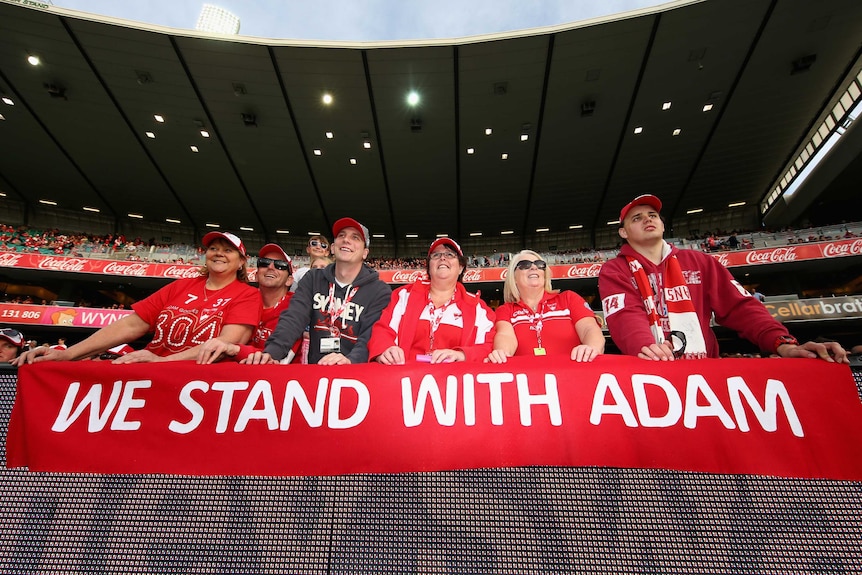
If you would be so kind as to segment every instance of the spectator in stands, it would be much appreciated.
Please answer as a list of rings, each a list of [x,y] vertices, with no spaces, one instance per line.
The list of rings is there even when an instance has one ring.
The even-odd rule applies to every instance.
[[[734,250],[738,249],[740,244],[739,240],[737,236],[736,232],[732,232],[726,241],[725,244],[729,249]]]
[[[336,365],[366,362],[368,357],[367,346],[372,327],[388,301],[392,290],[379,278],[378,273],[364,264],[369,252],[370,236],[368,229],[352,218],[342,218],[335,222],[333,252],[336,261],[323,269],[310,271],[295,293],[289,307],[280,317],[276,328],[266,343],[264,351],[251,354],[243,363],[262,364],[278,362],[287,357],[292,347],[310,325],[309,364]]]
[[[0,328],[0,363],[11,363],[21,352],[25,343],[24,337],[20,331],[12,328]]]
[[[504,285],[504,304],[496,309],[496,332],[493,349],[487,359],[493,363],[504,363],[511,356],[524,356],[565,355],[578,362],[591,361],[604,352],[605,338],[592,310],[580,296],[571,291],[553,291],[551,287],[551,273],[546,263],[535,251],[525,250],[515,255],[510,262]]]
[[[324,269],[333,261],[327,256],[313,256],[309,264],[309,269]],[[307,328],[303,333],[303,339],[301,347],[301,356],[300,360],[302,364],[308,364],[308,358],[310,334]]]
[[[715,258],[694,250],[681,250],[663,241],[664,224],[660,216],[662,204],[658,197],[642,194],[621,209],[619,234],[626,242],[616,258],[604,264],[600,272],[598,286],[607,325],[615,343],[623,353],[645,359],[670,361],[676,358],[719,357],[718,342],[710,327],[712,313],[720,324],[734,330],[766,351],[785,357],[819,358],[847,364],[847,352],[836,342],[822,343],[810,342],[800,345],[770,313],[746,291]]]
[[[17,359],[16,365],[51,360],[73,360],[91,357],[123,343],[130,343],[152,331],[154,336],[146,348],[115,359],[113,363],[128,363],[193,359],[197,356],[197,343],[212,335],[231,343],[247,343],[259,321],[261,304],[259,292],[247,284],[246,272],[246,250],[240,238],[228,232],[210,232],[204,236],[202,242],[207,248],[205,265],[199,277],[175,280],[152,295],[134,304],[132,313],[99,330],[84,340],[64,350],[50,349],[38,349],[26,352]]]
[[[756,289],[757,288],[751,287],[750,292],[753,298],[762,303],[765,302],[765,296]]]
[[[401,287],[393,292],[388,306],[374,327],[369,346],[369,359],[387,365],[397,365],[417,361],[436,363],[459,361],[481,361],[490,353],[494,339],[494,312],[477,296],[467,292],[460,280],[466,267],[466,259],[458,243],[448,237],[434,240],[429,249],[426,268],[429,279]]]
[[[330,242],[324,236],[316,235],[310,237],[306,249],[306,251],[311,259],[318,257],[329,257],[330,253]],[[294,279],[291,288],[291,292],[296,292],[299,283],[304,276],[311,268],[305,267],[296,270],[294,274]]]
[[[323,269],[333,262],[330,257],[326,256],[315,256],[310,259],[309,265],[309,269]]]
[[[270,243],[260,249],[257,260],[257,281],[261,297],[261,319],[248,344],[231,343],[218,338],[210,339],[201,346],[198,352],[197,363],[202,364],[212,363],[226,356],[238,360],[242,360],[255,351],[263,351],[265,342],[275,329],[281,313],[288,308],[293,293],[289,291],[293,272],[291,259],[279,244]],[[294,360],[295,350],[288,353],[288,361]]]
[[[62,338],[58,338],[58,340],[56,344],[50,347],[53,349],[58,349],[63,350],[67,349],[66,343],[66,339],[61,337]]]

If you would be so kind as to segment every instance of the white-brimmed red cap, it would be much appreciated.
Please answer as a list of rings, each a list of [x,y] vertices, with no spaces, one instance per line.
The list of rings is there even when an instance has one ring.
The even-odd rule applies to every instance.
[[[263,246],[258,253],[258,257],[264,257],[265,253],[273,251],[279,252],[280,258],[292,264],[292,259],[288,256],[281,246],[274,243],[270,243]]]
[[[370,236],[368,228],[363,225],[356,220],[351,218],[346,217],[337,220],[333,226],[333,237],[337,237],[341,230],[348,227],[352,227],[358,230],[364,241],[366,248],[370,246]]]
[[[0,338],[4,339],[9,342],[16,347],[22,348],[25,342],[23,334],[19,331],[13,328],[0,328]]]
[[[662,202],[658,197],[649,194],[645,194],[637,197],[623,207],[620,213],[620,225],[622,225],[627,214],[631,209],[633,207],[639,205],[647,205],[654,208],[658,212],[660,212],[662,207]]]
[[[291,276],[293,273],[293,269],[292,260],[278,244],[270,243],[265,245],[259,250],[258,254],[258,258],[265,257],[265,254],[269,252],[276,252],[280,255],[280,259],[288,262],[290,269],[288,270]]]
[[[463,252],[459,244],[452,239],[447,237],[439,238],[434,241],[429,248],[428,253],[429,258],[436,247],[443,245],[451,247],[460,257],[464,257]]]
[[[247,257],[246,249],[241,239],[237,236],[229,232],[213,231],[208,233],[203,237],[202,242],[205,247],[209,247],[212,242],[216,239],[223,239],[235,247],[243,257]]]

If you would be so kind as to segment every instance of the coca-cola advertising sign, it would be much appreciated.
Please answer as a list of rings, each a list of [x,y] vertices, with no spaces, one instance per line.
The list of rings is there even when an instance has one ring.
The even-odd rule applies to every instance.
[[[570,278],[591,278],[598,277],[602,264],[598,263],[591,264],[578,264],[568,267],[566,271],[565,277]]]
[[[720,253],[713,256],[725,267],[730,267],[731,263],[730,262],[729,254],[727,253]]]
[[[149,268],[148,264],[138,263],[130,263],[112,262],[104,267],[104,273],[126,276],[143,277],[147,277]]]
[[[199,277],[200,265],[171,264],[101,260],[82,258],[11,252],[0,252],[0,267],[45,270],[69,273],[86,273],[130,277],[143,277],[173,279]],[[862,255],[862,239],[852,238],[838,241],[810,243],[762,249],[721,252],[710,254],[726,267],[787,263],[838,257],[852,257]],[[601,263],[550,265],[551,277],[555,279],[591,279],[597,277],[601,268]],[[465,271],[463,281],[468,283],[483,282],[499,282],[505,280],[508,268],[470,268]],[[380,279],[391,284],[406,284],[428,279],[425,270],[379,270]],[[249,281],[255,281],[257,268],[248,268]]]
[[[19,262],[23,256],[22,254],[4,253],[0,253],[0,267],[16,267]]]
[[[462,281],[466,283],[477,282],[483,281],[483,270],[475,269],[467,269],[463,274]]]
[[[862,239],[856,240],[851,243],[837,243],[831,242],[823,245],[823,255],[828,258],[862,254]]]
[[[89,260],[76,258],[64,258],[46,257],[41,259],[38,264],[38,269],[45,269],[70,272],[77,272],[86,271]]]
[[[421,280],[426,280],[427,276],[426,272],[419,270],[409,270],[405,271],[396,271],[392,273],[391,280],[392,283],[401,283],[406,284]]]
[[[746,264],[781,263],[791,262],[797,260],[796,247],[782,247],[771,250],[759,250],[751,251],[746,254]]]
[[[200,266],[171,265],[163,270],[162,277],[174,279],[192,278],[200,276]]]

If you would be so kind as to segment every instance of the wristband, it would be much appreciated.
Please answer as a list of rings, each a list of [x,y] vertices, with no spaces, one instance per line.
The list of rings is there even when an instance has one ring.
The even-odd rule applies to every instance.
[[[793,345],[798,346],[799,344],[798,340],[794,337],[790,335],[781,335],[776,338],[774,345],[774,349],[776,354],[778,354],[778,348],[782,345]]]

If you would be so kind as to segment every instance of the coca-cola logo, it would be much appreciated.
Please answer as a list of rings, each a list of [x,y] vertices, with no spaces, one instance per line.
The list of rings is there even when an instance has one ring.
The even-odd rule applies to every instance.
[[[398,271],[393,274],[392,279],[393,283],[412,283],[416,281],[426,279],[426,272],[419,270],[414,271]]]
[[[22,254],[4,253],[0,255],[0,266],[7,267],[13,267],[17,265],[18,261],[22,258]]]
[[[752,264],[777,263],[796,261],[796,256],[795,247],[783,247],[770,250],[772,251],[762,250],[749,252],[746,256],[746,264]]]
[[[482,274],[481,270],[475,269],[469,269],[464,272],[462,279],[462,281],[467,282],[474,282],[482,280]]]
[[[856,240],[851,243],[840,243],[842,244],[830,243],[824,245],[823,250],[824,257],[836,257],[862,254],[862,240]]]
[[[602,264],[596,263],[594,264],[582,264],[570,266],[566,273],[566,277],[573,278],[587,278],[598,277]]]
[[[200,268],[193,266],[170,266],[163,271],[162,276],[168,278],[180,279],[185,278],[194,278],[200,276]]]
[[[61,271],[80,272],[85,270],[88,266],[88,260],[75,258],[57,258],[47,257],[39,261],[38,268],[41,269],[47,269],[57,271]]]
[[[729,257],[725,254],[722,253],[714,256],[722,266],[727,267],[731,266],[730,265],[730,261]]]
[[[147,275],[148,265],[146,264],[137,263],[127,264],[115,262],[112,262],[104,267],[104,273],[127,276],[133,276],[142,277]]]
[[[501,272],[500,275],[500,279],[504,281],[508,276],[508,268],[504,268]]]

